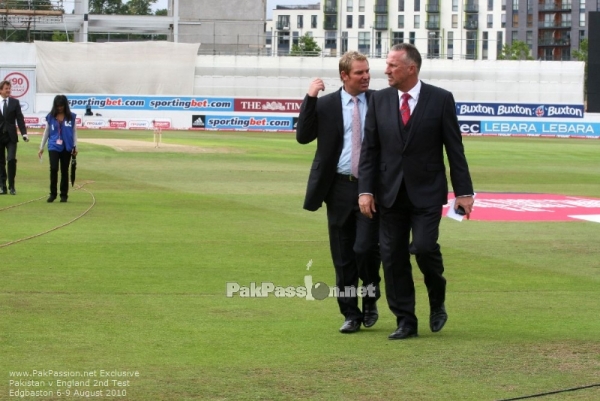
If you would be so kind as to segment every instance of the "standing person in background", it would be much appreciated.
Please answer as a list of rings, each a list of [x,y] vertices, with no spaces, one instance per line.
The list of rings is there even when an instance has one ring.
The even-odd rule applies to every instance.
[[[17,163],[16,157],[18,138],[16,126],[17,125],[25,143],[29,141],[23,114],[19,100],[10,97],[11,91],[11,83],[5,80],[0,82],[0,95],[1,99],[0,108],[2,119],[0,122],[0,195],[7,194],[9,190],[11,195],[16,195],[15,182]],[[7,177],[8,179],[8,191],[7,188]]]
[[[415,293],[410,256],[414,254],[428,291],[430,311],[429,321],[431,332],[439,332],[444,326],[448,317],[445,306],[446,280],[443,275],[444,269],[438,238],[443,205],[448,202],[448,186],[444,161],[444,148],[448,158],[450,177],[456,198],[455,208],[462,207],[467,215],[472,211],[474,192],[457,119],[455,103],[452,93],[419,80],[422,58],[416,47],[407,43],[393,45],[387,57],[385,73],[388,77],[389,87],[375,93],[371,98],[365,124],[365,139],[363,144],[359,172],[359,204],[362,213],[369,218],[378,209],[381,227],[380,240],[388,304],[397,321],[397,328],[388,338],[394,340],[418,336],[418,322],[415,313]]]
[[[380,262],[377,219],[369,219],[362,215],[358,207],[358,165],[363,134],[364,119],[369,97],[373,91],[369,91],[370,74],[367,57],[357,52],[348,52],[342,56],[339,62],[339,73],[344,86],[335,92],[319,98],[318,93],[326,88],[320,77],[312,81],[301,107],[297,125],[296,139],[300,143],[305,145],[317,139],[317,147],[308,182],[304,208],[314,212],[326,202],[330,248],[336,275],[336,288],[345,295],[336,297],[345,321],[340,329],[341,334],[358,332],[362,324],[366,327],[374,326],[378,318],[376,302],[380,295],[379,285],[380,279],[379,272]],[[373,289],[363,299],[361,313],[357,296],[359,277],[367,289]],[[353,287],[357,292],[348,294],[348,290]]]
[[[46,117],[47,125],[43,136],[38,155],[41,159],[46,141],[48,145],[50,168],[50,195],[46,202],[52,203],[57,197],[57,187],[59,164],[61,173],[60,188],[60,202],[67,202],[69,186],[69,167],[72,156],[77,156],[77,151],[76,114],[71,112],[67,98],[63,95],[57,95],[54,99],[53,106],[50,113]]]

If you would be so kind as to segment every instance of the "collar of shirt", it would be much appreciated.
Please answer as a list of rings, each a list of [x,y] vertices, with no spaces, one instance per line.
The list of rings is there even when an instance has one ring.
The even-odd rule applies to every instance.
[[[408,101],[411,112],[412,113],[417,104],[420,93],[421,87],[421,81],[419,80],[415,86],[407,92],[403,92],[399,90],[398,89],[399,103],[401,106],[402,102],[402,95],[405,93],[409,93],[411,97]]]
[[[342,88],[341,93],[342,105],[347,105],[352,103],[352,95],[351,95]],[[366,97],[365,92],[361,93],[356,96],[359,100],[359,107],[362,103],[362,105],[366,105]]]

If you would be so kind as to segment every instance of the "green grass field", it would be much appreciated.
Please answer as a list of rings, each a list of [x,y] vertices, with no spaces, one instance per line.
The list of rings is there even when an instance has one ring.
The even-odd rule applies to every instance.
[[[314,214],[301,209],[314,145],[297,145],[293,134],[202,132],[167,132],[162,142],[231,150],[227,153],[118,152],[109,147],[80,143],[77,183],[87,183],[83,189],[71,192],[68,204],[45,202],[49,184],[47,154],[41,164],[36,157],[40,136],[18,146],[17,196],[0,196],[0,245],[48,231],[82,214],[96,200],[95,206],[78,221],[44,235],[0,248],[0,399],[55,400],[93,398],[107,400],[462,400],[493,401],[600,383],[600,224],[589,222],[513,223],[442,220],[440,240],[447,270],[449,322],[441,333],[432,334],[427,327],[428,305],[421,274],[415,267],[420,337],[404,341],[389,341],[387,337],[395,328],[395,320],[382,298],[378,325],[350,336],[337,333],[343,321],[334,298],[316,302],[298,298],[226,298],[226,283],[270,282],[282,286],[302,286],[307,273],[317,282],[335,282],[329,252],[324,208]],[[476,191],[540,192],[600,197],[600,140],[471,137],[464,140]],[[149,132],[79,131],[80,138],[119,138],[153,141]],[[546,400],[600,400],[600,386],[542,397]],[[25,391],[46,391],[48,395],[26,395]],[[117,378],[115,371],[139,375]],[[4,209],[34,199],[40,200]]]

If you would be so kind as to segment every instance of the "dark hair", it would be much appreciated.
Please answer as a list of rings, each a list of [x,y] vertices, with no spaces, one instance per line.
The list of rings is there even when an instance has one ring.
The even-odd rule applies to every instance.
[[[420,71],[422,60],[420,53],[417,48],[413,45],[409,43],[400,43],[392,46],[391,51],[404,51],[406,55],[406,59],[414,62],[417,68],[417,71]]]
[[[0,90],[3,89],[4,89],[4,87],[8,85],[8,86],[12,86],[10,82],[11,81],[4,80],[0,82]]]
[[[52,108],[50,113],[55,119],[58,113],[57,106],[64,106],[64,111],[65,117],[68,121],[72,120],[72,115],[67,97],[64,95],[57,95],[54,99]]]

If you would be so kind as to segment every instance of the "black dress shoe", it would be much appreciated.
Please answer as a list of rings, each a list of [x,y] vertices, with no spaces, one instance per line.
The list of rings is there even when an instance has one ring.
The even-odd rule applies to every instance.
[[[363,305],[363,325],[367,328],[374,326],[375,324],[378,320],[379,314],[378,316],[378,311],[376,303],[375,304],[374,302],[369,304]]]
[[[341,333],[345,333],[345,334],[358,332],[360,328],[361,324],[360,320],[346,320],[342,326],[339,330]]]
[[[48,203],[52,203],[56,198],[58,196],[54,195],[50,195],[47,200]]]
[[[418,336],[418,333],[416,328],[409,326],[399,326],[395,332],[391,333],[388,337],[388,339],[392,340],[405,339]]]
[[[440,307],[431,309],[430,320],[430,328],[432,332],[439,332],[444,326],[448,318],[444,305]]]
[[[16,191],[15,188],[9,188],[9,193],[12,195],[16,195]]]
[[[0,195],[4,195],[8,193],[7,189],[6,187],[2,187],[1,189],[0,187]]]
[[[63,203],[67,202],[67,199],[69,199],[65,196],[61,196],[60,198],[60,202]]]

